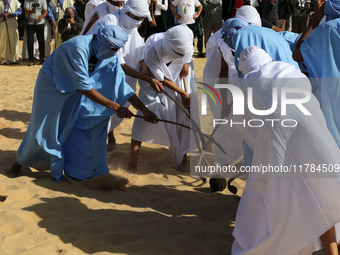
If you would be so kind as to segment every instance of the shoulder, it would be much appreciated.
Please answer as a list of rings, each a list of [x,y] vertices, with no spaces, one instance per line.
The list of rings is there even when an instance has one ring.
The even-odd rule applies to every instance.
[[[116,16],[117,15],[112,14],[108,14],[100,18],[97,22],[98,22],[104,25],[118,25],[118,20]]]

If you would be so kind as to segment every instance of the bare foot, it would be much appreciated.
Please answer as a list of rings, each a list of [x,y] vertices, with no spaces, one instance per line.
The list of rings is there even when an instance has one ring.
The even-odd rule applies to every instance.
[[[5,172],[6,176],[10,178],[14,178],[18,176],[21,169],[21,165],[16,162],[14,162],[11,167],[11,168],[6,171]]]
[[[116,139],[115,139],[113,130],[108,133],[108,138],[107,151],[114,151],[116,146]]]
[[[97,178],[95,178],[83,181],[82,185],[86,187],[91,189],[102,190],[111,190],[116,189],[121,190],[125,190],[129,181],[126,178],[110,174],[106,174]]]
[[[187,155],[184,155],[182,162],[181,162],[180,166],[177,167],[177,170],[181,172],[190,172],[190,169],[188,161]]]

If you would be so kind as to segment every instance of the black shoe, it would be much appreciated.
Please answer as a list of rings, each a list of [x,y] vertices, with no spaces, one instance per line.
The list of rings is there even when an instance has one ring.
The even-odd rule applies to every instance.
[[[27,66],[33,66],[34,64],[34,62],[32,61],[30,61]]]
[[[205,58],[206,56],[206,54],[201,52],[198,54],[198,58]]]
[[[17,62],[10,62],[10,65],[19,65],[19,63]]]

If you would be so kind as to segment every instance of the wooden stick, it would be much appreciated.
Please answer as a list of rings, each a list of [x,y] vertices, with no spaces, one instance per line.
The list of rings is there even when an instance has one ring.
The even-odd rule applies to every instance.
[[[158,121],[167,123],[176,125],[189,129],[191,129],[189,126],[185,125],[175,122],[167,120],[162,119],[158,119]],[[133,117],[140,118],[144,119],[144,117],[140,115],[132,115]]]

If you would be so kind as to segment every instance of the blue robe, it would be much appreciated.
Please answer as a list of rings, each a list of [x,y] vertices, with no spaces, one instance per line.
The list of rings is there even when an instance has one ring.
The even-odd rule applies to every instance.
[[[91,55],[90,45],[93,35],[88,36],[79,36],[71,39],[55,50],[52,55],[48,57],[38,75],[34,92],[34,97],[32,111],[29,125],[24,138],[18,150],[17,162],[22,165],[28,165],[43,159],[50,164],[51,176],[58,181],[64,179],[63,175],[64,163],[64,150],[63,146],[69,137],[70,133],[76,122],[80,108],[82,96],[81,91],[90,91],[95,85],[99,76],[92,77],[88,72],[88,62]],[[99,61],[96,69],[101,68],[108,71],[113,76],[109,69],[106,69]],[[96,75],[96,71],[91,74]]]
[[[279,34],[271,29],[262,27],[254,26],[247,26],[240,29],[234,34],[232,39],[235,51],[235,65],[238,70],[239,57],[242,51],[249,46],[257,46],[261,48],[267,52],[275,61],[283,61],[295,65],[299,69],[298,64],[292,58],[292,52],[289,45],[283,36]]]
[[[66,175],[75,179],[82,180],[100,176],[109,173],[109,169],[106,163],[107,154],[106,143],[107,138],[108,122],[111,115],[116,112],[110,109],[98,104],[83,96],[80,109],[75,125],[72,130],[69,138],[64,145],[65,159],[65,165],[64,170]],[[125,74],[122,69],[117,54],[114,57],[103,61],[97,64],[96,70],[91,74],[91,78],[96,80],[94,87],[101,94],[120,105],[124,105],[135,93],[131,87],[125,81]]]
[[[313,30],[300,46],[301,53],[308,70],[311,80],[312,78],[313,92],[319,101],[327,123],[328,128],[332,134],[338,145],[340,148],[340,19],[334,19],[318,26],[318,27]]]

